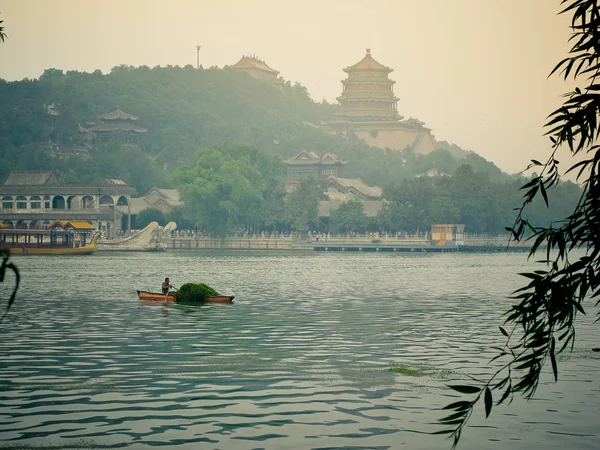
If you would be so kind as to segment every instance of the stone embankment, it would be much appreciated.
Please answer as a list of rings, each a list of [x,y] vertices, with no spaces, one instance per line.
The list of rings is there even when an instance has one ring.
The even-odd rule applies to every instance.
[[[318,237],[312,236],[308,237],[275,235],[229,236],[224,239],[216,239],[203,236],[175,236],[163,238],[162,244],[166,250],[282,250],[327,251],[366,251],[389,252],[455,252],[459,251],[478,252],[528,251],[531,246],[529,242],[509,242],[509,236],[465,235],[461,242],[450,241],[442,243],[430,240],[428,232],[416,235],[396,236],[338,236],[322,235]]]

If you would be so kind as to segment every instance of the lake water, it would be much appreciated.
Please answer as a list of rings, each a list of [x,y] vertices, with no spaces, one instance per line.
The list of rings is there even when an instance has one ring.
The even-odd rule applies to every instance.
[[[511,292],[523,283],[515,274],[531,266],[524,254],[426,254],[227,252],[215,253],[170,252],[123,254],[100,253],[87,257],[15,257],[24,281],[13,310],[0,326],[0,448],[263,449],[449,449],[452,441],[428,433],[442,429],[435,423],[443,414],[439,409],[456,399],[446,385],[469,382],[467,375],[483,376],[491,370],[486,364],[494,354],[488,347],[502,343],[498,329]],[[575,351],[559,359],[559,383],[546,373],[532,403],[517,398],[510,406],[498,406],[487,421],[479,408],[462,437],[460,449],[600,449],[600,362],[598,325],[593,325],[595,311],[589,304],[590,314],[580,320]],[[189,281],[205,282],[224,294],[236,294],[235,305],[186,306],[138,301],[135,289],[158,290],[165,275],[177,286]],[[7,299],[7,285],[2,283],[0,295]]]

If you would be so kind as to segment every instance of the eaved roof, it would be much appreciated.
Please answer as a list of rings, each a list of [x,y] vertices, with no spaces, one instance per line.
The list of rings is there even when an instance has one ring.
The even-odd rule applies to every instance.
[[[127,183],[123,180],[115,178],[105,177],[103,180],[103,184],[108,185],[114,185],[127,186]]]
[[[416,175],[417,178],[428,177],[439,177],[450,176],[450,175],[439,170],[438,168],[434,167],[425,172]]]
[[[139,214],[140,212],[146,209],[153,209],[152,205],[148,203],[145,197],[138,197],[129,199],[129,206],[122,206],[117,205],[117,210],[124,214],[128,214],[135,215]]]
[[[96,228],[88,222],[87,221],[79,220],[72,220],[68,221],[67,226],[70,226],[75,229],[86,229],[93,230]]]
[[[157,198],[151,194],[155,193],[170,207],[180,206],[184,204],[180,199],[178,190],[174,189],[161,189],[154,187],[144,196],[131,198],[128,206],[117,206],[117,209],[121,212],[125,214],[129,213],[135,215],[146,209],[157,209],[157,204],[161,201],[156,199]]]
[[[183,204],[184,203],[180,200],[179,191],[176,189],[163,189],[155,188],[155,190],[165,198],[171,206],[179,206]]]
[[[303,150],[295,156],[285,161],[288,164],[306,164],[304,163],[316,164],[320,162],[321,160],[320,156],[314,152],[306,150]]]
[[[58,186],[61,184],[52,171],[13,171],[8,174],[3,184],[3,185],[8,186]]]
[[[78,230],[93,230],[96,228],[87,221],[79,220],[62,220],[58,219],[48,226],[48,228],[52,228],[59,227],[64,229],[71,228]]]
[[[241,59],[235,64],[230,67],[234,69],[256,69],[277,75],[279,72],[269,67],[264,61],[259,59],[253,55],[249,56],[243,55]]]
[[[97,125],[90,129],[91,131],[100,132],[109,132],[122,131],[127,132],[146,133],[148,130],[145,128],[137,126],[129,122],[111,122],[107,123],[102,123]],[[80,131],[86,131],[86,129],[82,129],[80,126]]]
[[[345,193],[354,193],[367,198],[374,199],[378,199],[383,195],[383,190],[377,186],[370,186],[365,183],[359,178],[354,179],[337,177],[335,176],[328,176],[325,181],[325,186],[332,186],[336,187],[341,191]]]
[[[118,105],[115,110],[111,112],[98,116],[102,120],[106,120],[110,121],[115,120],[130,120],[135,121],[139,120],[139,117],[122,111]]]
[[[390,73],[394,70],[377,62],[371,55],[370,49],[366,49],[366,54],[364,58],[357,63],[342,70],[346,72],[361,71],[382,71]]]
[[[348,161],[341,160],[336,154],[332,153],[326,153],[321,159],[321,163],[325,165],[339,164],[346,165]]]

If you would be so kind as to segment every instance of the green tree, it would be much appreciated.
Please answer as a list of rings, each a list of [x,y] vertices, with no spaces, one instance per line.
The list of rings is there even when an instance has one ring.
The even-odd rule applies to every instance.
[[[406,179],[396,183],[392,183],[387,186],[384,191],[384,196],[388,201],[380,213],[378,219],[379,223],[384,226],[387,230],[394,231],[402,230],[412,232],[419,230],[428,230],[431,225],[431,220],[429,216],[430,205],[434,195],[434,189],[432,181],[426,178],[421,178],[417,179]]]
[[[335,233],[360,232],[365,231],[369,223],[368,218],[364,212],[364,206],[362,202],[358,201],[349,201],[342,204],[336,209],[331,212],[330,219],[330,231]]]
[[[275,221],[276,211],[281,210],[285,192],[283,188],[283,166],[280,160],[263,153],[255,146],[238,142],[215,144],[204,143],[198,152],[195,164],[178,166],[173,173],[173,181],[178,188],[185,204],[185,213],[198,226],[204,227],[210,234],[224,238],[228,231],[237,227],[252,229],[260,228],[264,225],[265,217]]]
[[[167,222],[176,222],[178,229],[190,230],[195,228],[194,224],[187,215],[184,206],[175,206],[167,213],[165,217]]]
[[[429,206],[429,216],[432,223],[445,224],[452,224],[461,223],[459,219],[460,215],[460,209],[452,199],[446,196],[435,196],[432,200]]]
[[[483,401],[487,418],[494,406],[509,400],[516,394],[531,400],[536,392],[542,370],[549,361],[556,382],[558,378],[557,354],[574,347],[576,313],[585,314],[584,301],[589,302],[599,294],[600,278],[597,273],[600,262],[599,236],[600,222],[600,146],[596,144],[600,129],[600,87],[597,83],[600,71],[600,6],[596,0],[563,0],[561,13],[572,14],[571,27],[574,35],[570,39],[573,43],[569,56],[558,63],[552,73],[560,72],[566,81],[571,74],[577,83],[583,80],[584,86],[566,94],[564,104],[551,114],[547,125],[553,149],[545,164],[534,160],[530,166],[538,168],[539,173],[523,186],[525,192],[523,205],[513,227],[509,228],[515,241],[526,238],[526,231],[532,233],[533,246],[530,256],[545,246],[542,269],[522,274],[529,282],[514,293],[513,298],[516,302],[507,313],[505,327],[499,328],[507,342],[494,359],[500,361],[498,369],[489,379],[476,385],[449,386],[459,393],[476,395],[473,399],[457,401],[445,407],[452,412],[440,421],[450,428],[440,431],[454,439],[454,447],[458,444],[461,434],[477,403]],[[539,226],[524,218],[525,207],[541,196],[547,207],[550,203],[547,191],[559,184],[558,162],[555,158],[556,153],[564,144],[573,155],[581,155],[583,159],[570,167],[569,171],[575,171],[583,186],[579,201],[568,217],[549,226]],[[583,250],[583,256],[573,255],[573,250]]]
[[[372,148],[352,134],[347,137],[330,134],[317,125],[331,119],[340,106],[314,102],[302,85],[283,84],[281,89],[260,82],[245,74],[223,69],[196,70],[191,67],[133,67],[124,65],[115,67],[107,74],[47,69],[38,80],[0,81],[0,124],[0,151],[5,151],[0,166],[0,173],[15,165],[24,170],[48,169],[38,164],[38,159],[20,157],[21,147],[32,146],[38,154],[49,155],[46,143],[50,141],[67,151],[81,140],[79,127],[98,120],[98,116],[113,110],[118,104],[124,110],[141,117],[138,124],[148,130],[140,139],[139,152],[144,158],[132,157],[130,149],[123,148],[123,160],[117,164],[122,178],[143,194],[148,188],[147,183],[160,173],[181,163],[192,163],[202,140],[212,142],[241,141],[254,143],[265,153],[287,159],[306,147],[320,154],[332,152],[349,162],[344,171],[347,177],[360,177],[368,184],[386,185],[390,182],[412,177],[433,167],[449,173],[463,161],[460,151],[454,156],[444,149],[429,155],[417,155],[409,148],[403,151],[389,151]],[[82,182],[86,179],[118,175],[112,170],[107,174],[104,147],[116,147],[112,144],[97,145],[86,164],[78,164],[73,170],[73,178]],[[477,171],[499,170],[483,159]],[[54,160],[52,170],[68,171],[61,162]],[[52,104],[59,116],[49,114],[47,106]],[[141,176],[147,170],[148,176]]]
[[[312,178],[306,178],[301,181],[296,190],[289,195],[285,207],[286,220],[295,231],[306,232],[318,222],[318,205],[320,194],[320,188],[316,179]]]
[[[163,212],[157,209],[152,208],[148,208],[143,210],[139,212],[135,220],[135,227],[139,229],[143,229],[152,222],[156,222],[163,227],[166,223],[165,216]]]

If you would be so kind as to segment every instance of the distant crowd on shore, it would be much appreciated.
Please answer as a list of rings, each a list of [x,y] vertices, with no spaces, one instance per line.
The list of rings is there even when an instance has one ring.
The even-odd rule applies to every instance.
[[[385,231],[381,232],[358,232],[336,233],[329,233],[313,230],[304,234],[309,240],[322,241],[326,241],[330,239],[338,239],[342,238],[353,239],[363,239],[367,238],[372,239],[415,239],[424,240],[429,239],[430,233],[426,232],[410,234],[406,232],[389,233]],[[300,238],[303,234],[299,232],[287,230],[283,231],[271,231],[255,232],[244,230],[239,230],[235,232],[227,232],[227,239],[281,239]],[[211,238],[204,230],[175,230],[171,232],[171,238]]]

